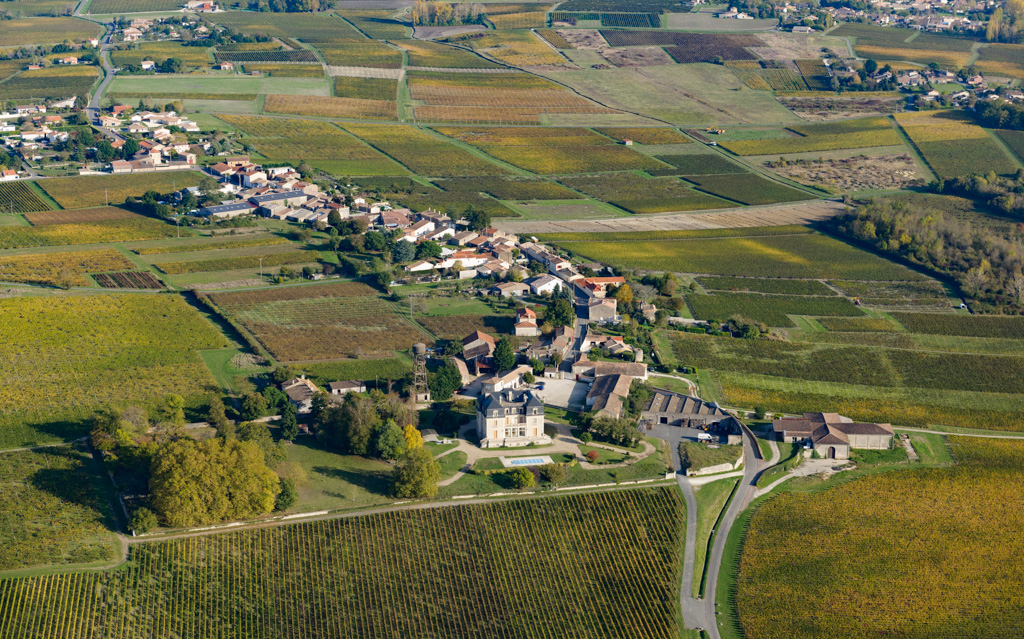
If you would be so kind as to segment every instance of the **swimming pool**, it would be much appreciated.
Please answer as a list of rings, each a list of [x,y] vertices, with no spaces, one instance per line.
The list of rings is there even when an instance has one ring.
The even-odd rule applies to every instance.
[[[509,460],[508,464],[512,466],[520,466],[537,465],[545,463],[543,458],[537,457],[532,457],[528,458],[518,458]]]

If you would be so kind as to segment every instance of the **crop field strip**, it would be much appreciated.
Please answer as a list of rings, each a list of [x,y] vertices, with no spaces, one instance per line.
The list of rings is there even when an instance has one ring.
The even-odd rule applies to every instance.
[[[549,47],[547,43],[529,31],[489,31],[478,36],[477,34],[459,43],[470,47],[479,53],[485,54],[513,67],[552,66],[568,65],[567,60]]]
[[[850,300],[840,297],[826,297],[771,295],[748,293],[721,292],[711,295],[686,295],[686,302],[695,318],[705,320],[724,320],[734,315],[740,315],[773,327],[795,327],[788,315],[831,316],[862,316],[863,312]]]
[[[982,172],[993,171],[998,174],[1012,174],[1019,168],[1017,164],[983,128],[977,125],[966,114],[951,112],[915,112],[898,114],[896,119],[933,171],[941,178],[951,178]]]
[[[172,11],[180,10],[183,5],[176,0],[94,0],[89,4],[88,11],[93,14],[123,14],[141,12]]]
[[[738,277],[702,276],[695,279],[699,285],[707,290],[726,291],[745,291],[759,293],[787,295],[829,296],[837,296],[836,292],[818,280],[782,279],[769,279],[753,277]]]
[[[407,30],[406,25],[390,17],[393,12],[389,11],[345,9],[336,12],[370,38],[378,40],[394,40],[406,38]]]
[[[99,479],[87,449],[77,446],[0,453],[0,540],[0,571],[29,567],[77,564],[114,559],[116,542],[110,531],[112,515],[103,495],[98,489]]]
[[[276,118],[253,116],[221,115],[222,119],[253,138],[251,143],[263,156],[275,161],[292,161],[306,160],[316,167],[337,175],[403,175],[408,172],[389,158],[331,123],[311,120]]]
[[[880,62],[899,61],[917,62],[926,65],[932,62],[936,62],[942,65],[958,68],[966,66],[975,41],[970,39],[936,34],[922,33],[910,40],[915,32],[908,30],[851,23],[847,23],[834,30],[830,35],[856,38],[855,50],[861,57],[872,58]]]
[[[77,286],[90,286],[90,281],[85,278],[85,274],[109,271],[128,270],[135,267],[114,249],[89,250],[11,255],[0,255],[0,281],[55,286],[62,284]]]
[[[419,175],[435,177],[490,176],[510,174],[508,170],[475,155],[425,131],[411,126],[346,123],[339,126],[347,131],[400,162]]]
[[[83,639],[101,634],[110,638],[149,636],[286,639],[312,636],[381,637],[506,637],[511,632],[525,636],[585,639],[630,635],[666,639],[678,636],[678,568],[684,530],[683,506],[675,489],[658,488],[401,512],[135,545],[126,570],[0,581],[0,637],[47,636],[56,639]],[[551,544],[567,550],[555,554],[539,550]],[[541,594],[556,588],[562,595],[552,600]]]
[[[1020,514],[1006,505],[1024,499],[1024,443],[949,436],[955,466],[911,469],[869,475],[817,492],[786,492],[760,505],[750,519],[737,576],[736,602],[745,637],[756,639],[772,637],[815,638],[880,636],[913,629],[922,636],[943,638],[967,635],[1003,638],[1018,636],[1024,629],[1019,613],[1024,602],[1017,586],[1023,543],[1018,533]],[[827,601],[829,614],[815,614],[817,607],[806,605],[809,600]],[[974,533],[980,526],[987,532],[983,536]]]
[[[162,282],[151,273],[147,271],[129,271],[127,272],[95,274],[93,277],[102,288],[119,289],[138,289],[142,290],[149,289],[161,289],[164,287]]]
[[[269,269],[273,267],[300,264],[314,264],[318,262],[320,256],[318,251],[300,250],[271,251],[253,255],[231,256],[191,260],[153,262],[155,266],[162,272],[169,275],[174,275],[248,269],[253,269],[261,267]]]
[[[5,337],[0,346],[0,359],[5,363],[0,373],[0,449],[72,439],[84,435],[93,411],[105,404],[123,407],[132,404],[148,407],[173,392],[191,402],[204,400],[209,391],[218,387],[197,353],[203,349],[227,348],[228,343],[215,327],[176,295],[123,294],[56,297],[25,297],[0,300],[0,329]]]
[[[45,211],[50,208],[26,182],[17,181],[0,183],[0,215],[27,213]]]
[[[561,183],[571,188],[635,214],[642,214],[710,209],[729,208],[736,205],[728,201],[696,191],[680,180],[672,178],[645,178],[633,173],[610,174],[590,177],[584,176],[561,178]]]
[[[1003,75],[1013,78],[1024,79],[1024,46],[1011,44],[996,44],[992,43],[978,50],[979,58],[973,63],[982,73],[996,75]]]
[[[714,195],[748,205],[757,205],[801,201],[815,199],[814,195],[774,182],[753,173],[738,174],[686,176],[687,180],[694,183],[701,190]]]
[[[707,34],[664,31],[602,30],[601,34],[612,47],[649,46],[661,46],[677,63],[713,62],[717,56],[725,60],[755,60],[758,58],[748,51],[746,47],[759,47],[765,45],[757,36],[748,34]]]
[[[95,66],[72,66],[60,65],[43,69],[23,71],[0,84],[0,100],[63,99],[73,96],[87,94],[100,75]],[[5,28],[11,22],[6,20]]]
[[[318,63],[319,59],[314,52],[307,50],[298,50],[264,51],[216,51],[215,56],[218,63],[223,62],[245,63],[249,62],[264,63]]]
[[[488,60],[470,51],[430,41],[421,41],[401,40],[394,43],[408,53],[408,66],[413,67],[436,68],[504,68],[499,64]]]
[[[174,237],[178,232],[175,228],[162,221],[137,215],[118,209],[113,210],[128,214],[122,217],[104,218],[75,222],[47,223],[30,227],[20,226],[0,226],[0,249],[5,249],[92,244],[147,240]],[[192,235],[191,231],[185,228],[184,235]],[[60,215],[66,211],[54,212]]]
[[[772,137],[763,139],[729,140],[720,141],[718,145],[740,156],[767,155],[900,145],[902,141],[888,118],[882,117],[871,117],[828,123],[793,125],[788,128],[794,137]]]
[[[128,197],[140,195],[146,191],[153,190],[162,193],[168,193],[174,190],[198,185],[203,174],[195,171],[170,171],[172,172],[93,176],[83,176],[47,179],[36,183],[62,207],[66,209],[73,209],[124,203]]]
[[[402,67],[403,55],[401,51],[384,43],[375,41],[365,41],[353,43],[317,43],[316,45],[329,65],[336,66],[387,68],[398,69]]]
[[[736,174],[748,172],[746,168],[725,158],[721,155],[714,153],[696,153],[680,155],[654,155],[659,160],[676,168],[673,169],[647,170],[651,175],[707,175]]]
[[[502,189],[506,191],[517,187],[501,185],[502,177],[485,178],[453,178],[436,181],[436,187],[428,187],[412,181],[401,187],[395,189],[386,184],[380,186],[379,195],[403,207],[420,210],[427,209],[435,210],[456,218],[460,217],[468,212],[469,208],[474,208],[485,212],[493,217],[515,217],[516,213],[498,201],[481,194],[484,186],[495,190]],[[357,180],[360,185],[380,183],[371,179],[361,178]],[[573,193],[556,185],[551,186]],[[549,190],[545,189],[541,194]]]
[[[99,25],[82,19],[67,17],[37,17],[4,21],[3,28],[0,32],[0,48],[17,47],[28,45],[51,44],[59,43],[68,40],[82,40],[100,36],[104,30]]]
[[[618,144],[613,140],[587,129],[558,127],[530,127],[504,128],[494,127],[477,129],[464,127],[434,127],[438,132],[476,147],[498,159],[540,175],[568,175],[595,172],[667,168],[658,161]]]
[[[367,100],[392,101],[396,100],[399,85],[398,81],[384,78],[359,78],[338,76],[334,78],[334,96],[339,97]]]
[[[483,192],[501,200],[557,200],[582,199],[583,196],[556,183],[542,180],[492,177],[494,178],[454,178],[436,181],[435,184],[446,191],[473,192]]]
[[[1008,130],[1000,129],[994,131],[1003,141],[1017,156],[1020,161],[1024,164],[1024,131]]]
[[[370,100],[339,97],[284,95],[280,94],[270,94],[266,96],[264,108],[265,112],[326,117],[383,120],[396,120],[398,116],[396,103],[392,101]]]
[[[212,294],[207,297],[220,312],[237,322],[258,340],[261,345],[277,359],[283,361],[315,361],[385,355],[395,351],[407,350],[413,343],[426,340],[426,335],[404,315],[395,304],[386,300],[365,284],[348,282],[332,284],[281,288],[273,290]]]
[[[672,355],[678,365],[698,365],[711,373],[724,401],[733,406],[764,406],[767,410],[790,412],[831,409],[856,419],[923,427],[930,424],[1018,431],[1024,430],[1021,382],[1016,378],[1024,364],[1018,339],[1016,351],[1008,349],[1006,354],[984,354],[954,351],[933,340],[922,340],[920,346],[910,335],[885,331],[867,331],[847,334],[790,332],[793,342],[720,338],[671,332]],[[744,315],[766,307],[748,306],[742,310]],[[843,337],[843,342],[818,338]],[[724,307],[719,313],[738,312]],[[830,298],[794,298],[825,300]]]
[[[298,64],[266,63],[250,63],[244,63],[244,70],[249,73],[258,72],[273,77],[308,77],[317,78],[325,76],[323,68],[320,64]]]
[[[262,236],[264,237],[231,239],[216,241],[205,241],[200,243],[196,242],[171,246],[158,246],[133,248],[132,251],[138,255],[154,255],[198,252],[211,250],[263,246],[270,246],[290,244],[288,239],[277,236]]]
[[[593,129],[597,132],[623,143],[628,140],[638,144],[650,145],[673,144],[687,144],[693,141],[674,128],[652,127],[601,127]]]
[[[143,60],[151,60],[159,64],[172,57],[180,59],[186,66],[202,67],[209,68],[212,64],[209,56],[210,48],[191,46],[185,46],[178,42],[148,42],[140,44],[137,48],[125,50],[111,50],[110,54],[112,63],[117,66],[125,66],[131,64],[140,65]]]
[[[913,271],[823,235],[802,231],[794,234],[790,227],[777,227],[777,232],[760,233],[760,229],[723,229],[706,232],[687,231],[667,232],[555,235],[542,236],[541,240],[553,242],[581,256],[617,267],[711,275],[745,276],[755,272],[761,277],[834,279],[850,279],[870,281],[916,281],[926,279]]]
[[[353,42],[366,41],[365,37],[353,28],[349,23],[337,16],[329,14],[289,13],[276,14],[253,12],[224,12],[213,14],[207,14],[206,19],[245,34],[264,34],[272,37],[293,38],[312,43],[325,42]]]

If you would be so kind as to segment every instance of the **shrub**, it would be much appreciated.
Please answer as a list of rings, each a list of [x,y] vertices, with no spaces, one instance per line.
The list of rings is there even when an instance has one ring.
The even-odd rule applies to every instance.
[[[600,454],[595,450],[589,450],[585,456],[589,463],[596,463]]]
[[[535,479],[533,473],[526,468],[520,467],[509,470],[505,473],[514,488],[519,489],[523,489],[535,486]]]
[[[156,514],[151,510],[144,507],[140,507],[133,512],[129,522],[129,528],[138,534],[143,534],[157,527],[158,523]]]
[[[568,471],[565,465],[554,463],[546,464],[540,467],[540,473],[542,478],[552,484],[560,484],[566,481],[568,477]]]

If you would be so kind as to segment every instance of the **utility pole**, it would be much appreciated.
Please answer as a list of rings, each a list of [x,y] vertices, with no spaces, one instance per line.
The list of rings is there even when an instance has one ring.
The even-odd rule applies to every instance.
[[[175,216],[177,228],[177,238],[180,239],[180,215]]]
[[[263,258],[261,257],[259,257],[260,267],[260,278],[262,282],[263,274],[263,269],[262,262]]]

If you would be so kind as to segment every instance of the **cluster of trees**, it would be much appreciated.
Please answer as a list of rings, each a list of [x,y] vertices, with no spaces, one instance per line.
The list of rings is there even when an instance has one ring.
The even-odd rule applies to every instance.
[[[892,67],[888,64],[880,68],[875,60],[868,58],[855,76],[845,77],[833,76],[834,89],[852,91],[897,91],[899,87],[895,74],[885,79],[877,80],[871,76],[879,73],[883,74],[892,72]]]
[[[1001,213],[1024,219],[1024,169],[1019,169],[1013,177],[1001,177],[992,172],[985,175],[976,175],[939,181],[931,185],[936,192],[961,196],[977,201]]]
[[[376,458],[396,462],[393,474],[393,492],[397,497],[406,498],[432,497],[437,492],[437,483],[440,479],[440,465],[424,446],[423,438],[417,428],[418,414],[415,405],[395,394],[375,390],[367,394],[349,393],[342,404],[314,410],[314,418],[319,438],[329,447],[337,452]]]
[[[174,57],[168,57],[151,69],[143,69],[141,65],[132,64],[128,64],[121,68],[120,73],[127,74],[144,75],[158,73],[180,73],[184,68],[184,63],[180,58]]]
[[[996,7],[990,15],[985,32],[985,39],[992,42],[1006,42],[1010,43],[1019,42],[1022,38],[1022,33],[1024,29],[1024,0],[1006,0],[1003,6]]]
[[[414,26],[452,26],[483,23],[486,17],[486,12],[483,4],[452,3],[427,0],[417,0],[414,5],[412,17]]]
[[[614,418],[602,416],[592,418],[584,424],[585,432],[611,443],[629,447],[635,446],[640,439],[640,434],[635,420],[627,418]]]
[[[250,11],[269,12],[289,12],[293,13],[304,12],[315,12],[320,10],[321,6],[320,0],[250,0],[248,7]]]
[[[236,428],[226,417],[223,402],[217,397],[211,398],[209,420],[217,430],[217,437],[201,442],[193,440],[185,429],[185,400],[177,395],[169,395],[152,416],[143,408],[131,406],[123,410],[106,408],[94,414],[90,434],[91,442],[125,483],[148,487],[150,508],[139,508],[132,517],[131,526],[138,532],[144,532],[161,523],[171,526],[191,526],[255,516],[293,505],[295,497],[294,479],[283,480],[272,470],[284,460],[284,451],[263,423],[244,423]]]
[[[936,209],[923,202],[879,197],[857,211],[831,219],[827,224],[834,232],[868,244],[880,251],[903,258],[956,281],[965,296],[978,302],[978,308],[1019,311],[1024,309],[1024,237],[1019,226],[980,222],[974,223]]]
[[[981,125],[992,128],[1019,130],[1024,130],[1024,106],[1010,103],[1000,100],[980,101],[975,103],[974,110],[975,117]]]

